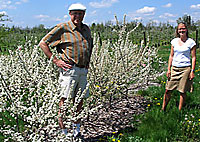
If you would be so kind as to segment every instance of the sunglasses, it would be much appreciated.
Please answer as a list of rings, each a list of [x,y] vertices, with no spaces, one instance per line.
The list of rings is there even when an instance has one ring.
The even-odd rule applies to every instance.
[[[81,16],[85,14],[82,12],[72,12],[69,14],[73,15],[77,15]]]
[[[180,28],[177,30],[186,30],[186,28]]]

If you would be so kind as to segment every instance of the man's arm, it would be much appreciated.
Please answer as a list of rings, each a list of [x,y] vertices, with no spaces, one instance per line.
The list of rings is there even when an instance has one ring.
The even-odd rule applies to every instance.
[[[42,39],[39,44],[39,45],[47,57],[50,59],[53,54],[52,53],[48,45],[47,46],[47,42],[46,44]],[[65,68],[72,68],[72,66],[68,64],[67,64],[63,61],[59,59],[57,59],[54,55],[53,62],[53,63],[57,65],[59,67],[65,70],[67,69]]]

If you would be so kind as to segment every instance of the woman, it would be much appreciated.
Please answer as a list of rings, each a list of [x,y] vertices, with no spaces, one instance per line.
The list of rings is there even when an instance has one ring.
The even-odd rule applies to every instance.
[[[195,75],[194,74],[196,59],[196,44],[194,40],[188,37],[188,30],[186,24],[182,23],[180,23],[177,28],[176,31],[176,38],[174,38],[171,42],[171,50],[168,63],[168,70],[166,75],[167,75],[168,80],[166,86],[166,90],[164,96],[162,108],[163,111],[165,111],[168,103],[170,101],[172,90],[177,90],[180,92],[179,111],[181,110],[186,98],[186,92],[192,90],[192,79],[193,79]],[[190,62],[191,58],[192,56],[192,62]]]

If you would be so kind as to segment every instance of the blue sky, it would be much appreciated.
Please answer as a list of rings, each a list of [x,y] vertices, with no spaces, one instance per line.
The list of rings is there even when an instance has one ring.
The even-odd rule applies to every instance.
[[[194,21],[200,20],[200,0],[79,0],[81,1],[75,0],[0,0],[0,12],[8,15],[12,20],[12,22],[4,22],[5,24],[10,26],[13,25],[21,27],[32,27],[40,25],[38,24],[43,24],[48,28],[53,26],[59,23],[64,22],[69,20],[68,7],[73,3],[80,3],[84,4],[87,8],[86,14],[84,22],[90,25],[93,23],[104,23],[108,21],[115,21],[114,15],[118,16],[118,20],[122,21],[125,14],[127,22],[138,20],[145,24],[150,21],[161,22],[169,22],[176,25],[176,20],[181,17],[185,14],[190,15]]]

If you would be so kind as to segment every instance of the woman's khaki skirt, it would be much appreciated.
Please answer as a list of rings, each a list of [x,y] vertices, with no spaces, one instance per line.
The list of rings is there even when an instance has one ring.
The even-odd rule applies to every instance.
[[[171,76],[169,80],[167,81],[166,88],[168,90],[177,90],[182,93],[188,92],[186,91],[192,92],[193,89],[192,84],[192,80],[189,80],[189,76],[191,71],[191,67],[176,67],[172,66],[171,71]]]

